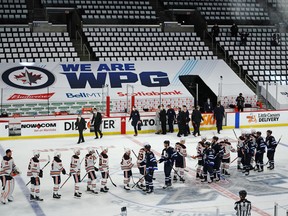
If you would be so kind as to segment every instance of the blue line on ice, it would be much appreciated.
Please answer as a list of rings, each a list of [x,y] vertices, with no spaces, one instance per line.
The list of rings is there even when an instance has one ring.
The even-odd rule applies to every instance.
[[[45,214],[39,204],[35,201],[31,202],[30,199],[30,193],[28,188],[27,188],[25,183],[22,177],[19,176],[15,178],[15,180],[19,186],[21,190],[25,196],[27,200],[34,212],[35,212],[36,216],[45,216]],[[0,146],[0,155],[4,156],[5,155],[5,151],[1,145]]]

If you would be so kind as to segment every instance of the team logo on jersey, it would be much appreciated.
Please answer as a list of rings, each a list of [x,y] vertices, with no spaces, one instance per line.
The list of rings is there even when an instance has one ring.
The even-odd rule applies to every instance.
[[[49,71],[43,68],[32,66],[17,66],[19,67],[14,67],[7,70],[2,74],[2,79],[7,85],[20,89],[40,89],[45,88],[53,84],[55,80],[55,78],[53,74]]]

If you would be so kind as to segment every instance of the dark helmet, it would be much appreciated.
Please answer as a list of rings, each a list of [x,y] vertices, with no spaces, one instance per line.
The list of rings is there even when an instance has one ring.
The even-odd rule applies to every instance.
[[[213,136],[212,139],[218,141],[219,139],[219,137],[215,136]]]
[[[210,147],[211,145],[211,143],[210,142],[206,142],[205,141],[204,146]]]
[[[244,198],[247,196],[247,192],[244,190],[240,190],[239,192],[239,196],[241,197],[245,197]]]
[[[261,136],[262,133],[259,131],[258,131],[255,133],[259,136]]]
[[[272,132],[271,130],[267,130],[267,134],[268,132],[271,136]]]
[[[150,151],[151,147],[151,145],[150,144],[146,144],[145,143],[144,148]]]
[[[165,144],[166,144],[170,145],[170,141],[169,140],[165,140],[164,143]]]

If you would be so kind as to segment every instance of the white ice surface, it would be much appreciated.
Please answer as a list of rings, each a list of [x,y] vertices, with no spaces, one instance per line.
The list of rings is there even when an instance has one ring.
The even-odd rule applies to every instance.
[[[215,215],[218,207],[221,215],[234,215],[233,205],[237,198],[239,189],[246,189],[248,193],[248,198],[252,203],[254,211],[252,215],[273,215],[274,202],[279,203],[279,216],[284,216],[288,207],[288,159],[287,155],[288,145],[287,127],[270,128],[277,140],[283,135],[281,142],[277,149],[275,157],[275,170],[271,171],[266,169],[263,173],[251,172],[250,176],[245,177],[236,170],[236,161],[230,166],[231,177],[227,178],[229,182],[223,181],[209,185],[201,183],[195,179],[195,167],[197,160],[187,159],[187,169],[190,171],[185,173],[186,183],[173,183],[173,188],[166,190],[162,189],[164,182],[163,164],[159,164],[159,169],[155,174],[156,179],[154,182],[155,190],[154,194],[146,195],[136,187],[128,192],[123,189],[123,175],[119,165],[124,151],[124,147],[133,149],[137,153],[143,142],[149,142],[158,159],[161,152],[164,140],[170,140],[173,146],[179,140],[175,133],[166,135],[142,134],[135,138],[131,135],[125,135],[105,136],[101,139],[96,140],[92,137],[86,137],[86,142],[77,146],[76,142],[77,138],[64,138],[0,141],[0,147],[4,150],[9,148],[13,150],[13,157],[22,174],[16,178],[16,184],[14,194],[14,202],[4,205],[0,204],[0,215],[14,216],[19,215],[45,215],[49,216],[64,215],[74,216],[85,215],[94,215],[109,216],[120,215],[120,208],[126,205],[129,216],[171,215],[175,216],[210,215]],[[72,149],[76,147],[82,147],[81,158],[86,154],[88,147],[95,147],[100,151],[102,146],[109,146],[110,174],[117,187],[113,187],[108,180],[109,193],[94,195],[86,193],[86,181],[80,184],[83,194],[81,199],[73,198],[74,183],[72,177],[61,190],[62,197],[60,201],[52,198],[53,181],[49,174],[50,164],[44,171],[44,177],[41,181],[41,196],[45,201],[37,204],[27,201],[28,188],[22,186],[30,180],[26,175],[28,163],[34,149],[41,150],[42,167],[49,154],[52,160],[55,151],[61,152],[64,166],[68,172],[70,159],[73,153]],[[190,135],[185,139],[189,156],[196,155],[196,144],[201,138]],[[224,130],[218,137],[228,136],[234,147],[236,146],[236,140],[232,130]],[[214,135],[214,131],[205,131],[201,133],[209,139]],[[137,181],[139,176],[137,168],[133,168],[134,181]],[[100,173],[97,172],[97,189],[99,190]],[[264,135],[267,128],[258,128]],[[83,162],[81,176],[85,174]],[[62,183],[66,180],[67,176],[62,176]],[[236,154],[232,153],[231,159],[235,158]],[[236,130],[236,134],[240,135],[240,130]],[[264,162],[268,161],[265,154]],[[135,158],[132,154],[133,162]]]

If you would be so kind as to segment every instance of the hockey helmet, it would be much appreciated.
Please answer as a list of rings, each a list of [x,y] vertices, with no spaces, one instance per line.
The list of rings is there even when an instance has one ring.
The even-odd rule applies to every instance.
[[[220,140],[219,139],[219,137],[215,136],[213,136],[212,139],[216,141]]]
[[[180,141],[181,144],[185,144],[186,141],[185,138],[181,138]]]
[[[201,136],[201,140],[204,141],[202,140],[206,141],[207,139],[207,137],[205,136]]]
[[[76,155],[80,155],[80,149],[79,148],[75,148],[74,151],[75,156]]]
[[[248,195],[247,194],[246,190],[240,190],[239,192],[239,196],[244,198]]]
[[[169,146],[170,145],[170,141],[168,140],[166,140],[165,139],[164,144],[167,144]]]
[[[54,155],[54,157],[56,157],[60,158],[61,157],[61,153],[59,152],[55,152]]]
[[[271,130],[267,130],[267,134],[268,132],[271,136],[272,132]]]
[[[128,148],[124,148],[125,153],[131,153],[131,150]]]
[[[228,141],[229,139],[230,138],[226,136],[222,139],[224,139],[224,141]]]
[[[94,149],[90,147],[89,149],[88,147],[88,153],[90,154],[94,154],[95,152],[95,150]]]
[[[211,146],[211,143],[207,141],[207,142],[204,143],[204,146],[209,147]]]
[[[145,143],[144,146],[145,149],[150,151],[151,149],[151,145],[147,143]]]
[[[40,156],[40,152],[36,150],[34,151],[33,152],[33,156],[37,157],[38,159]]]

